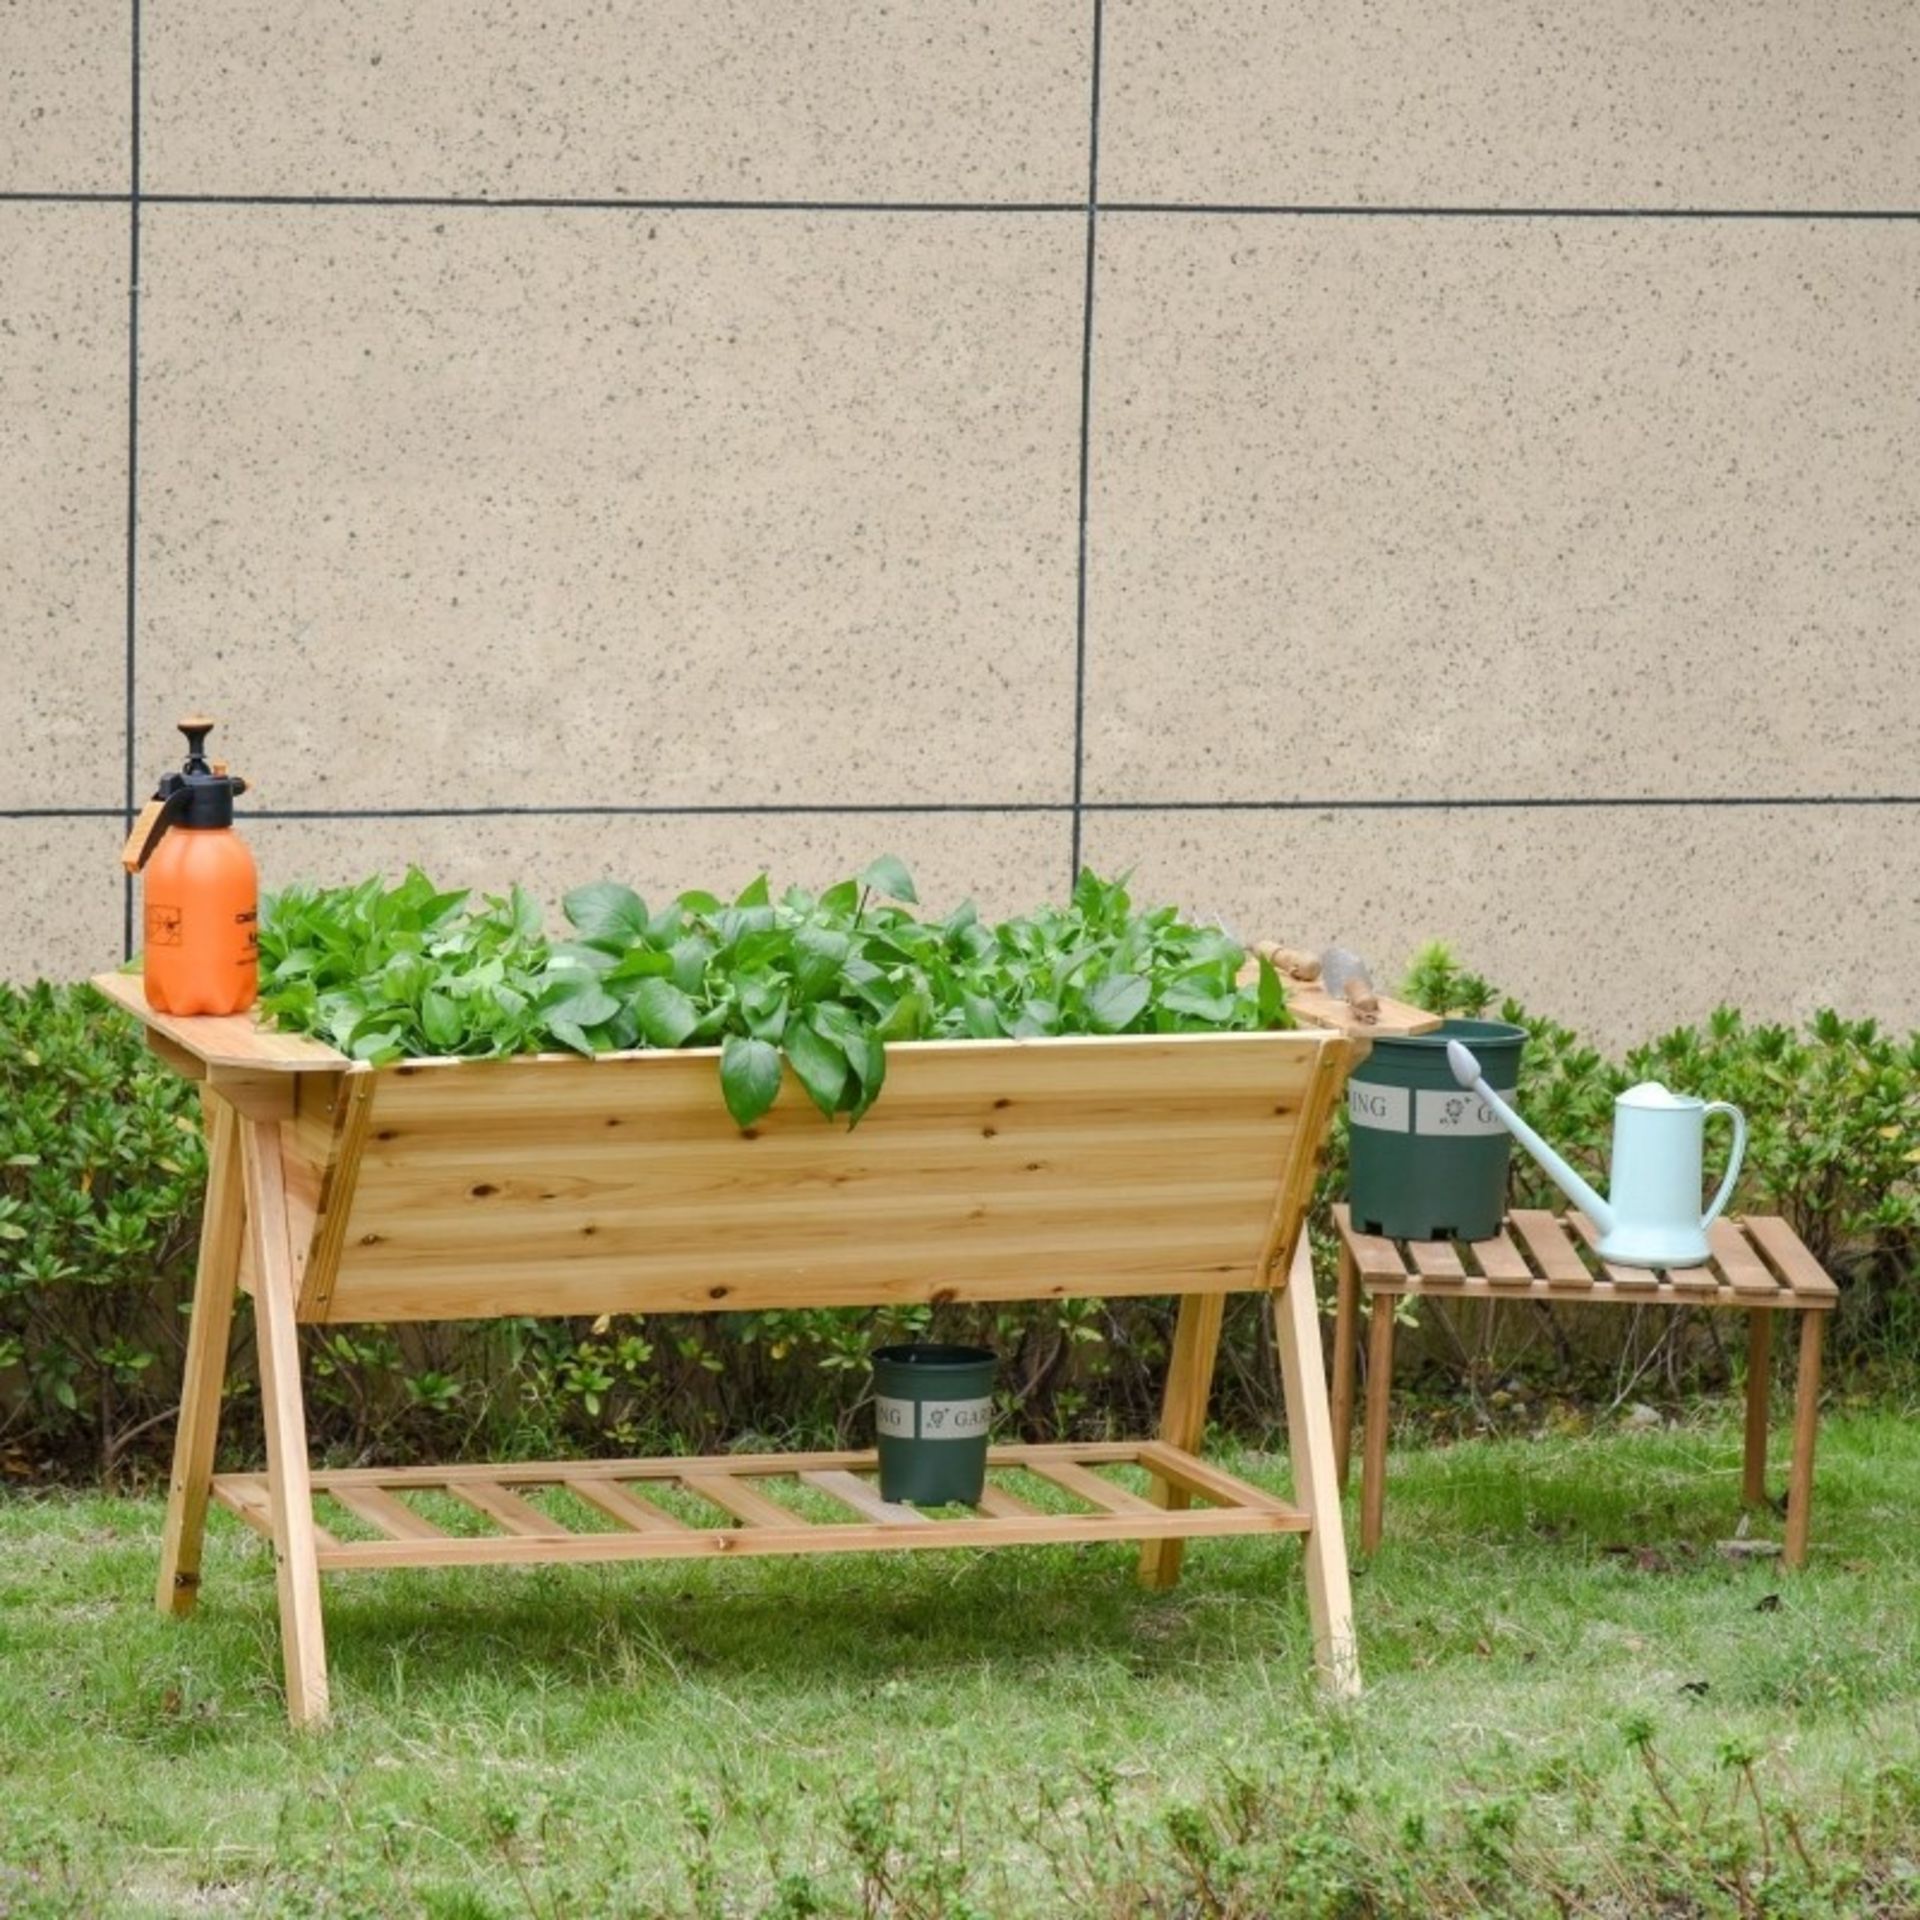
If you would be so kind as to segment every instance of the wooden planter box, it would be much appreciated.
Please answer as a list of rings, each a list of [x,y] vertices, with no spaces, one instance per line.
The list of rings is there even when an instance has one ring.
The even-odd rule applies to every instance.
[[[153,1014],[135,977],[102,975],[95,986],[144,1023],[154,1051],[204,1086],[210,1153],[209,1187],[159,1588],[164,1611],[192,1609],[208,1500],[217,1499],[274,1543],[290,1711],[296,1723],[324,1718],[328,1698],[318,1574],[358,1568],[1138,1540],[1148,1583],[1172,1584],[1187,1536],[1300,1533],[1318,1664],[1331,1687],[1358,1686],[1330,1423],[1303,1224],[1329,1119],[1355,1049],[1342,1031],[915,1043],[889,1048],[887,1089],[857,1130],[826,1123],[792,1083],[770,1114],[743,1134],[724,1111],[713,1051],[356,1065],[324,1045],[231,1020]],[[1160,1433],[1136,1442],[995,1448],[994,1473],[1030,1473],[1051,1490],[1041,1505],[996,1482],[975,1516],[937,1519],[879,1499],[871,1452],[310,1472],[298,1360],[299,1325],[525,1315],[682,1312],[1147,1294],[1182,1296]],[[1296,1487],[1288,1503],[1197,1458],[1226,1293],[1272,1292]],[[265,1474],[212,1474],[220,1388],[236,1291],[253,1294],[268,1442]],[[408,1502],[428,1488],[454,1497],[485,1522],[481,1532],[445,1530]],[[536,1502],[556,1486],[587,1503],[608,1530],[568,1528]],[[648,1496],[671,1486],[706,1503],[716,1524],[690,1524]],[[360,1537],[342,1537],[316,1523],[316,1493],[354,1517]],[[779,1495],[798,1484],[842,1517],[822,1523]],[[1380,1031],[1432,1022],[1388,1007]],[[1110,1476],[1115,1465],[1145,1469],[1145,1491]]]

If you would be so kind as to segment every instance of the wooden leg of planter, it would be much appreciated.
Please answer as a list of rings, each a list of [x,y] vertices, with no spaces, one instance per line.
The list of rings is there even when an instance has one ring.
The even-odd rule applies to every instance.
[[[1792,1456],[1789,1483],[1784,1559],[1788,1566],[1799,1568],[1805,1565],[1809,1543],[1815,1445],[1819,1404],[1822,1340],[1826,1314],[1802,1309]]]
[[[328,1688],[308,1450],[295,1315],[295,1283],[277,1126],[249,1119],[243,1123],[243,1152],[255,1280],[254,1299],[268,1467],[268,1488],[277,1579],[289,1717],[296,1727],[322,1724],[328,1715]]]
[[[1304,1540],[1308,1608],[1318,1673],[1328,1692],[1346,1697],[1360,1692],[1360,1678],[1335,1450],[1335,1431],[1327,1398],[1308,1235],[1301,1230],[1289,1279],[1273,1296],[1277,1346],[1285,1395],[1295,1502],[1310,1517],[1311,1527]]]
[[[1773,1311],[1755,1310],[1748,1313],[1747,1379],[1746,1383],[1743,1500],[1747,1505],[1759,1505],[1766,1501],[1766,1466],[1771,1376],[1771,1338]]]
[[[1195,1451],[1203,1438],[1226,1296],[1216,1293],[1185,1293],[1181,1298],[1159,1432],[1161,1440],[1184,1451]],[[1185,1541],[1174,1538],[1143,1542],[1138,1574],[1144,1585],[1158,1590],[1172,1587],[1178,1579]],[[1186,1490],[1155,1478],[1151,1481],[1147,1496],[1161,1507],[1179,1511],[1190,1504]]]
[[[1343,1493],[1348,1486],[1356,1378],[1356,1336],[1359,1307],[1357,1264],[1343,1237],[1339,1245],[1331,1390],[1332,1396],[1331,1416],[1338,1484]]]
[[[199,1588],[202,1550],[245,1220],[237,1115],[226,1101],[208,1092],[203,1098],[208,1161],[208,1179],[182,1383],[182,1392],[156,1592],[156,1604],[161,1613],[184,1617],[193,1610]]]
[[[1390,1392],[1396,1296],[1382,1292],[1373,1296],[1369,1336],[1366,1411],[1363,1445],[1361,1516],[1361,1552],[1369,1555],[1377,1549],[1382,1531],[1386,1456],[1390,1416]]]

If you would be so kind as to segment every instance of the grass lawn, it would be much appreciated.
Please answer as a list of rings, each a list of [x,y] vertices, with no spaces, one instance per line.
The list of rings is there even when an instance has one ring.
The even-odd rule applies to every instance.
[[[264,1545],[216,1513],[199,1615],[181,1625],[151,1612],[158,1502],[21,1496],[0,1501],[0,1914],[333,1913],[351,1915],[1054,1915],[1920,1913],[1920,1418],[1910,1409],[1836,1411],[1822,1429],[1812,1568],[1801,1577],[1719,1553],[1737,1518],[1739,1431],[1719,1410],[1684,1428],[1395,1451],[1384,1550],[1356,1579],[1366,1697],[1336,1710],[1311,1691],[1294,1542],[1196,1542],[1176,1592],[1143,1594],[1121,1547],[698,1565],[336,1576],[327,1586],[336,1725],[296,1737],[283,1724],[271,1569]],[[1281,1487],[1283,1461],[1243,1455],[1235,1469]]]

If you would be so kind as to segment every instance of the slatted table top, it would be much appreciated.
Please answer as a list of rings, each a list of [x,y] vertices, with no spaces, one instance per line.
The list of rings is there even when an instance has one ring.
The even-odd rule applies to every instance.
[[[1785,1220],[1775,1216],[1722,1217],[1708,1230],[1713,1259],[1706,1266],[1657,1270],[1634,1268],[1600,1260],[1592,1250],[1598,1234],[1582,1214],[1516,1209],[1493,1238],[1480,1241],[1394,1241],[1355,1231],[1346,1205],[1334,1208],[1338,1229],[1365,1292],[1461,1298],[1536,1298],[1575,1302],[1830,1310],[1838,1304],[1838,1289]]]

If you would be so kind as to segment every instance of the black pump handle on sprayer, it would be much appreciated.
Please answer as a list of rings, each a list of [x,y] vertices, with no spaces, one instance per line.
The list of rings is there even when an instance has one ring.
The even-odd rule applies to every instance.
[[[192,715],[176,723],[189,745],[182,772],[164,774],[154,794],[136,819],[122,852],[122,865],[129,874],[142,870],[167,829],[183,823],[205,827],[231,826],[233,798],[248,789],[243,777],[228,774],[224,763],[209,763],[205,755],[206,738],[217,722],[203,715]]]
[[[205,741],[217,722],[209,716],[192,715],[176,723],[177,728],[186,738],[189,751],[183,769],[184,774],[206,774],[211,771],[205,756]]]

